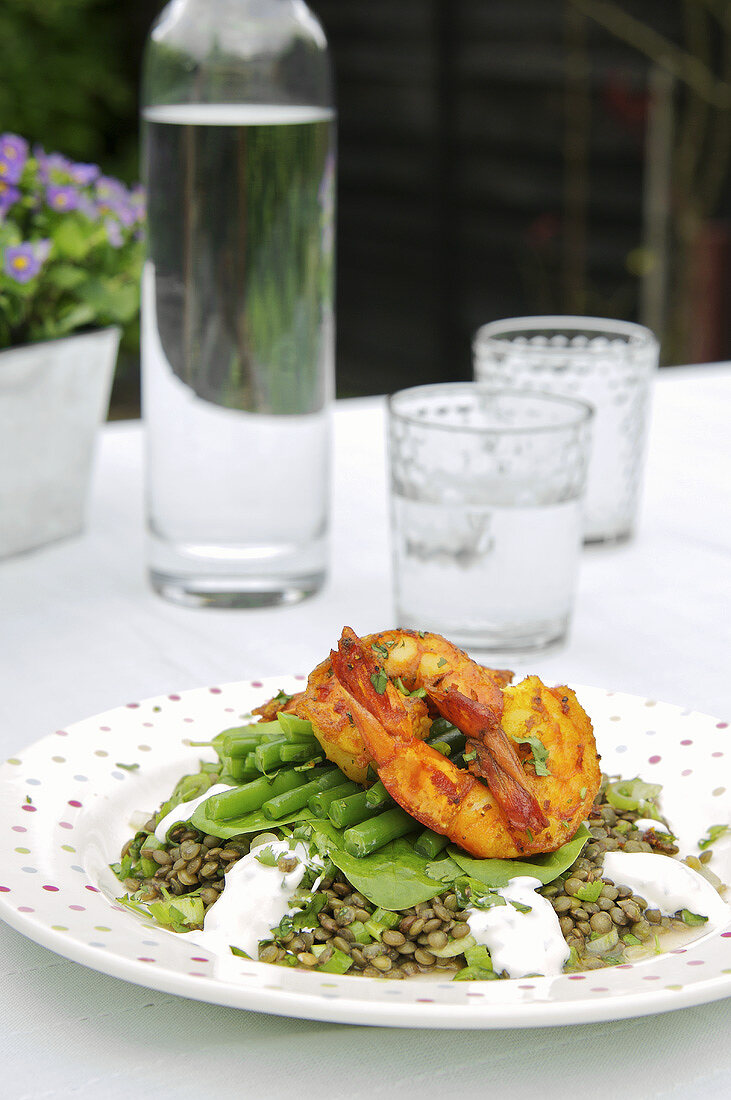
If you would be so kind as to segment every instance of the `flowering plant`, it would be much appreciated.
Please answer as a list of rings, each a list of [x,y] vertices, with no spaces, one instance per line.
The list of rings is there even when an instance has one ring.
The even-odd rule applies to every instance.
[[[135,320],[139,307],[139,282],[143,252],[144,196],[140,187],[129,189],[117,180],[103,175],[96,165],[75,163],[58,154],[47,154],[38,146],[31,151],[24,138],[8,133],[0,135],[0,348],[60,337],[82,328],[115,324],[126,325]]]

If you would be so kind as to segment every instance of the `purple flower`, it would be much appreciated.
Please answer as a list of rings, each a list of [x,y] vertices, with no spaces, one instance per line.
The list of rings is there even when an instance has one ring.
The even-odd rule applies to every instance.
[[[121,228],[118,222],[113,219],[109,218],[104,222],[108,240],[112,247],[119,248],[123,246],[123,236]]]
[[[16,282],[25,284],[38,274],[43,262],[30,242],[24,242],[19,245],[6,247],[4,254],[4,272]]]
[[[134,225],[138,218],[137,212],[129,202],[122,202],[113,206],[113,210],[122,225],[128,228]]]
[[[41,264],[45,262],[51,252],[52,243],[50,239],[42,239],[32,242],[32,246],[35,258],[39,260]]]
[[[118,201],[127,197],[127,189],[122,183],[112,177],[104,176],[99,176],[96,182],[96,193],[99,199],[110,199]]]
[[[75,210],[79,204],[79,195],[75,188],[71,186],[48,184],[46,191],[46,196],[48,204],[52,209],[63,212]]]
[[[57,178],[59,174],[63,177],[68,175],[72,162],[60,154],[55,153],[47,155],[41,147],[35,145],[34,150],[34,154],[38,162],[39,170],[39,176],[44,183],[49,183],[52,178]]]
[[[0,179],[10,183],[17,183],[22,173],[28,154],[28,144],[23,138],[10,133],[0,134]]]
[[[0,178],[0,216],[4,214],[21,196],[20,191],[6,180]]]
[[[89,185],[95,181],[100,175],[100,170],[98,166],[94,164],[78,163],[72,163],[69,168],[69,172],[72,182],[78,185],[85,186]]]
[[[131,188],[129,198],[130,205],[137,215],[137,221],[144,221],[146,214],[146,196],[144,188],[140,183]]]
[[[79,192],[78,199],[77,210],[89,220],[93,222],[98,221],[99,213],[96,205],[92,199],[84,192]]]

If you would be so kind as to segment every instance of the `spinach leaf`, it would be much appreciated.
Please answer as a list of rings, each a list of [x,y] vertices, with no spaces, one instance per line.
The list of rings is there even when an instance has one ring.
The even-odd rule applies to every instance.
[[[362,858],[353,857],[342,849],[332,849],[329,854],[332,861],[345,875],[355,888],[376,905],[387,910],[402,910],[431,899],[445,889],[445,881],[435,879],[426,873],[428,861],[414,852],[413,847],[404,837],[390,842],[373,854]]]
[[[241,834],[267,832],[286,824],[310,819],[313,815],[307,809],[273,820],[265,816],[262,810],[256,810],[236,818],[230,819],[224,822],[214,821],[207,817],[205,813],[205,803],[202,803],[195,811],[191,820],[193,827],[207,834],[225,839]]]
[[[535,877],[545,886],[574,863],[590,836],[588,829],[582,824],[572,839],[554,852],[520,859],[509,860],[499,859],[474,859],[451,844],[447,850],[449,856],[461,868],[462,872],[490,887],[497,888],[505,886],[510,879],[521,875]]]
[[[429,900],[445,890],[449,884],[466,875],[493,889],[506,885],[511,878],[522,875],[536,877],[545,885],[569,867],[577,858],[590,835],[583,824],[572,839],[555,852],[522,860],[475,859],[451,845],[447,850],[447,854],[438,860],[425,859],[415,853],[411,842],[405,838],[394,840],[368,857],[359,858],[349,855],[343,848],[342,831],[335,828],[329,821],[313,820],[307,822],[319,840],[318,846],[343,873],[358,891],[374,904],[386,910],[401,910]]]

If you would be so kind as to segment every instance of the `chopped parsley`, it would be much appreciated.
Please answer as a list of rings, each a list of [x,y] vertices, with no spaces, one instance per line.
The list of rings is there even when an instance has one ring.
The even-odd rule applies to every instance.
[[[706,836],[698,842],[699,849],[704,850],[706,849],[717,840],[731,831],[731,826],[725,824],[720,825],[713,825],[708,828]]]
[[[547,765],[549,757],[549,753],[546,747],[538,737],[533,735],[529,735],[524,737],[517,737],[513,739],[520,744],[528,744],[531,750],[533,763],[536,776],[549,776],[551,773]]]
[[[381,668],[376,672],[371,675],[370,679],[376,692],[381,696],[385,693],[388,682],[388,678],[385,672]]]
[[[255,857],[258,862],[265,866],[272,867],[277,866],[278,858],[274,853],[272,846],[266,846],[257,851]]]
[[[412,691],[409,691],[403,683],[401,677],[397,677],[394,683],[398,691],[403,695],[409,697],[415,697],[424,698],[427,694],[425,688],[419,688]]]
[[[593,882],[585,882],[581,887],[576,890],[576,896],[582,901],[589,903],[596,903],[601,894],[604,883],[600,879]]]
[[[708,921],[708,917],[700,914],[696,914],[687,909],[683,909],[680,913],[681,918],[687,926],[696,926],[704,924]]]

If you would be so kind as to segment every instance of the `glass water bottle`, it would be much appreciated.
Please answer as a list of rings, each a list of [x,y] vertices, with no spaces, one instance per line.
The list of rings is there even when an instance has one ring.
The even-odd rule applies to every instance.
[[[149,232],[142,305],[143,412],[146,431],[146,486],[150,579],[158,593],[185,604],[247,607],[292,602],[316,591],[325,580],[329,501],[329,407],[333,396],[335,119],[327,42],[319,23],[301,0],[172,0],[151,31],[144,62],[142,121]]]

